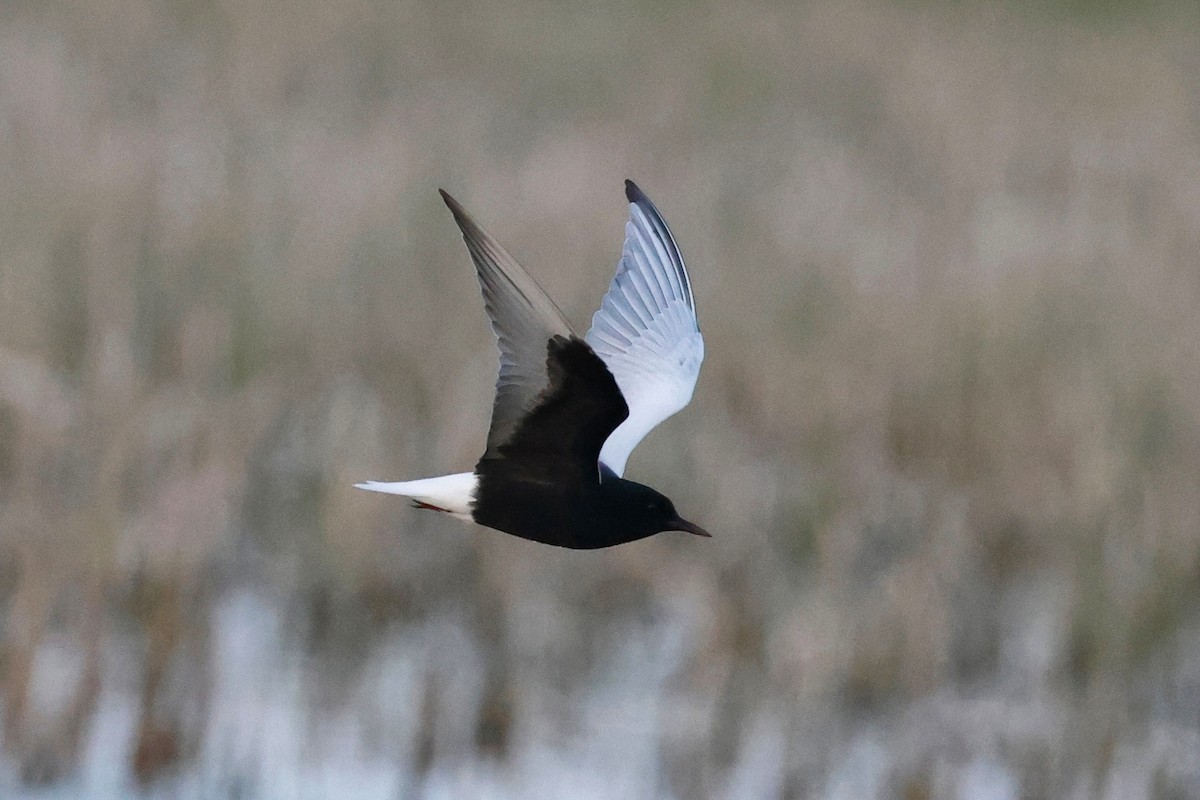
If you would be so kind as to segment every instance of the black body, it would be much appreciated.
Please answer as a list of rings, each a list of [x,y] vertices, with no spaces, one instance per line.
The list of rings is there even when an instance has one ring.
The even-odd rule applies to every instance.
[[[662,531],[677,530],[708,536],[701,528],[679,518],[671,501],[653,489],[615,476],[598,463],[600,449],[610,433],[628,417],[628,407],[609,369],[586,342],[576,337],[556,336],[547,342],[547,387],[498,452],[482,457],[474,470],[479,478],[471,516],[477,523],[531,540],[574,549],[595,549],[638,540]]]
[[[679,520],[669,499],[647,486],[613,476],[586,484],[576,482],[542,481],[508,471],[502,459],[480,463],[477,471],[482,479],[472,516],[477,523],[530,540],[573,549],[596,549],[630,542],[675,528]]]

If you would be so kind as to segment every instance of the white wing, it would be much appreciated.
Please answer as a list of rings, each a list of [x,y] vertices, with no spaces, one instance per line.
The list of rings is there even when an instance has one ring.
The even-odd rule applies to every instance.
[[[617,272],[585,338],[612,372],[630,409],[629,417],[610,434],[601,451],[600,462],[619,476],[623,474],[629,454],[650,430],[690,402],[704,353],[689,278],[671,232],[655,207],[633,181],[626,181],[626,194],[630,204],[630,218],[626,226],[626,237]]]

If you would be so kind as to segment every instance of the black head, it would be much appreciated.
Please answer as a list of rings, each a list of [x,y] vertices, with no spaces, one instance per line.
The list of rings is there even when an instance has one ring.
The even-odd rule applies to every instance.
[[[638,538],[668,531],[682,531],[705,537],[711,537],[709,533],[699,526],[680,517],[670,499],[651,488],[631,481],[618,479],[608,483],[617,500],[614,506],[619,509],[624,522],[629,528],[631,533],[636,532]]]

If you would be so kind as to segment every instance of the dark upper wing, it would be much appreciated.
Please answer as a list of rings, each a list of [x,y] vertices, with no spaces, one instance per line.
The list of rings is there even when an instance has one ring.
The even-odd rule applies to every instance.
[[[570,475],[595,480],[599,479],[599,453],[604,442],[629,414],[628,407],[610,371],[586,342],[574,336],[554,336],[547,344],[545,361],[547,366],[548,384],[534,409],[524,417],[508,441],[498,448],[507,468],[531,478],[563,479]]]
[[[623,249],[617,272],[585,338],[612,372],[630,409],[628,418],[605,442],[599,459],[618,475],[622,475],[631,451],[651,429],[689,403],[704,354],[689,277],[673,237],[658,210],[632,181],[625,181],[630,212]]]
[[[439,190],[461,231],[476,268],[488,315],[497,338],[501,355],[495,398],[485,457],[496,454],[499,447],[510,439],[525,415],[532,411],[549,381],[547,370],[547,344],[554,336],[573,336],[573,331],[559,309],[536,282],[497,241],[474,221],[446,191]]]

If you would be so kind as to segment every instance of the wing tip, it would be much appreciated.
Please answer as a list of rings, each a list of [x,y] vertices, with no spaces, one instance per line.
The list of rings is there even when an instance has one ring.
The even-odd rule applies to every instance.
[[[439,188],[438,193],[448,208],[463,238],[467,243],[467,248],[491,246],[489,242],[493,237],[472,217],[462,205],[443,188]]]
[[[628,201],[632,203],[638,203],[649,202],[645,194],[637,184],[632,179],[625,179],[625,193]]]
[[[449,193],[440,187],[438,191],[445,204],[450,210],[457,220],[458,219],[466,216],[465,211],[461,205]]]

